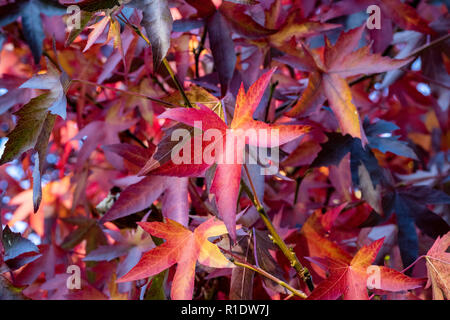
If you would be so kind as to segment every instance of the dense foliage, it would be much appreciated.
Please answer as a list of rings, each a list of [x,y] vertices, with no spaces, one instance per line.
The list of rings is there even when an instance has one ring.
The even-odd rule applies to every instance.
[[[264,0],[252,1],[190,0],[74,1],[30,0],[0,1],[0,222],[0,299],[408,299],[450,299],[450,224],[449,14],[443,1],[356,0]],[[252,130],[268,134],[269,140],[251,136],[230,152],[229,142]],[[233,163],[220,161],[231,154]]]

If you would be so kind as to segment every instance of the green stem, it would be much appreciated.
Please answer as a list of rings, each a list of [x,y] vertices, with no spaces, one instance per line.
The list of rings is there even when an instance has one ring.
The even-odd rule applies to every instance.
[[[246,164],[244,164],[244,168],[250,183],[252,193],[248,188],[244,188],[245,191],[250,193],[249,196],[257,210],[260,216],[267,228],[270,233],[272,240],[280,249],[285,256],[290,262],[291,266],[296,270],[300,278],[307,284],[308,288],[312,291],[314,287],[311,276],[308,269],[302,266],[294,251],[288,247],[276,230],[271,221],[264,208],[261,204],[258,198],[251,178]]]
[[[162,61],[167,70],[175,84],[177,88],[181,94],[185,103],[187,107],[192,108],[194,108],[193,107],[188,98],[185,92],[183,87],[174,73],[169,63],[165,57]]]
[[[310,168],[306,170],[304,174],[296,178],[296,188],[294,198],[294,205],[297,203],[298,199],[299,192],[300,186],[303,180],[307,175],[313,171],[314,170]]]
[[[300,290],[294,288],[285,282],[279,279],[257,266],[252,265],[243,260],[238,256],[232,252],[223,248],[219,247],[220,249],[221,250],[231,256],[230,261],[237,266],[243,267],[258,273],[282,286],[290,291],[295,295],[303,298],[307,298],[306,294]],[[235,261],[238,260],[240,261]]]
[[[304,299],[306,299],[307,295],[303,292],[292,287],[290,285],[283,281],[273,276],[267,272],[262,269],[252,265],[245,263],[239,262],[232,258],[231,261],[237,266],[243,267],[253,271],[271,280],[290,291],[291,292],[295,295]]]

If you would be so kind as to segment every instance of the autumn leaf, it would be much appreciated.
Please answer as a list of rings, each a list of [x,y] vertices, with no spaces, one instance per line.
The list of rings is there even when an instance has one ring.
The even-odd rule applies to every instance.
[[[130,6],[140,9],[143,15],[142,22],[152,47],[153,61],[154,68],[156,71],[160,64],[165,57],[170,47],[170,38],[173,24],[173,20],[167,0],[136,0],[129,3]]]
[[[3,300],[30,300],[29,298],[25,296],[22,292],[24,288],[19,288],[14,286],[7,278],[2,275],[0,275],[0,299]]]
[[[171,298],[175,300],[181,300],[192,299],[194,284],[195,267],[197,259],[203,265],[215,268],[224,268],[233,267],[233,264],[222,254],[217,246],[208,241],[208,238],[225,234],[228,231],[223,223],[212,218],[206,221],[199,226],[192,232],[176,222],[168,219],[166,223],[154,222],[141,222],[139,224],[145,231],[154,236],[161,238],[166,239],[166,242],[144,254],[138,264],[128,273],[117,281],[120,282],[126,282],[141,279],[155,275],[177,263],[177,269],[173,280],[171,292]]]
[[[251,39],[254,38],[259,38],[274,34],[277,30],[268,29],[263,26],[259,24],[250,16],[246,12],[247,6],[237,3],[223,2],[219,9],[222,14],[227,18],[227,20],[237,32]]]
[[[374,269],[379,278],[379,285],[368,281],[369,276],[374,271],[367,271],[371,264],[375,259],[384,241],[384,237],[367,246],[362,247],[356,254],[349,263],[345,261],[332,259],[330,258],[322,260],[326,264],[330,274],[328,278],[320,283],[308,297],[308,300],[333,300],[343,296],[343,300],[368,300],[367,286],[370,285],[374,288],[389,291],[403,291],[421,287],[425,279],[412,278],[408,277],[397,271],[383,266],[375,266]]]
[[[255,265],[275,276],[279,279],[284,279],[283,272],[271,254],[270,250],[276,250],[276,245],[271,241],[268,233],[260,230],[255,230],[254,234],[250,236],[238,237],[236,244],[233,248],[233,252],[240,255],[245,262]],[[230,299],[235,300],[251,300],[253,297],[253,284],[255,280],[255,272],[246,268],[234,268],[232,271],[230,289]],[[289,293],[286,289],[274,282],[264,277],[262,279],[264,286],[275,292],[285,294]]]
[[[263,0],[0,0],[0,223],[0,299],[168,300],[173,299],[216,300],[246,299],[297,300],[299,290],[312,299],[449,300],[449,286],[450,124],[449,120],[450,20],[444,1],[380,0],[307,1]],[[191,304],[181,314],[207,313]],[[166,317],[181,310],[165,309]],[[245,267],[233,268],[241,260]]]
[[[84,50],[83,48],[83,52],[86,52],[99,38],[104,32],[107,26],[113,27],[112,26],[113,20],[108,17],[103,17],[101,20],[90,26],[87,28],[92,29],[92,30],[89,35]],[[108,40],[105,42],[108,42],[109,38]]]
[[[286,240],[287,243],[295,243],[294,251],[300,257],[313,257],[329,258],[350,263],[352,257],[334,241],[330,240],[327,235],[327,229],[329,229],[337,217],[336,214],[329,214],[332,213],[338,213],[341,211],[335,209],[328,211],[325,215],[315,212],[309,217],[303,225],[299,233],[291,234]],[[318,265],[312,264],[312,271],[321,277],[324,277],[324,271],[316,266]],[[309,263],[306,259],[304,262]]]
[[[44,245],[39,245],[38,247],[41,254],[35,259],[29,263],[23,268],[20,271],[15,280],[18,285],[29,285],[34,282],[37,278],[43,274],[45,274],[46,280],[54,278],[56,272],[58,268],[62,265],[66,265],[68,261],[66,254],[60,247],[54,244],[46,244]]]
[[[115,7],[120,5],[119,1],[117,0],[84,0],[79,2],[71,3],[66,3],[66,5],[70,5],[75,4],[79,6],[83,11],[92,12],[94,12],[106,9],[111,9]]]
[[[120,195],[118,199],[107,213],[102,217],[101,222],[111,221],[140,211],[150,207],[153,202],[163,195],[162,200],[162,212],[166,217],[176,221],[182,225],[187,226],[188,220],[188,195],[187,190],[188,182],[188,178],[153,176],[153,175],[144,178],[140,181],[127,187]]]
[[[92,121],[78,132],[72,139],[75,140],[79,140],[84,139],[84,142],[80,150],[78,155],[77,168],[81,168],[88,159],[93,151],[100,145],[110,145],[119,143],[120,141],[118,133],[127,129],[134,124],[134,120],[121,119],[121,121],[117,121],[113,116],[117,110],[112,108],[106,118],[106,119]],[[112,164],[120,168],[123,166],[123,160],[116,154],[105,149],[105,155],[107,160]]]
[[[33,173],[33,195],[34,211],[37,212],[42,198],[41,178],[46,160],[48,143],[56,118],[56,114],[66,119],[66,100],[65,93],[70,83],[67,76],[64,72],[60,73],[50,61],[47,61],[47,73],[36,75],[20,86],[20,88],[25,88],[49,90],[49,92],[42,94],[37,97],[32,99],[18,111],[15,114],[19,117],[16,127],[8,135],[8,140],[0,160],[0,165],[4,164],[11,161],[30,149],[34,149],[35,152],[33,158],[35,166]]]
[[[154,247],[155,245],[150,236],[140,227],[135,230],[128,230],[121,233],[114,230],[105,230],[116,242],[112,245],[102,245],[90,252],[83,260],[86,261],[110,261],[125,256],[125,257],[119,264],[117,268],[117,277],[121,277],[130,271],[139,261],[143,253]]]
[[[4,261],[8,260],[13,259],[25,253],[32,252],[39,252],[38,248],[31,241],[27,239],[22,237],[20,233],[15,233],[10,230],[9,226],[5,226],[2,235],[2,241],[5,252]]]
[[[363,226],[368,226],[387,221],[395,211],[397,223],[399,229],[398,236],[398,243],[400,250],[403,263],[405,267],[410,265],[418,258],[419,250],[419,240],[416,232],[411,232],[417,227],[425,234],[434,239],[440,236],[443,236],[450,231],[450,227],[446,221],[438,214],[434,212],[427,207],[428,204],[450,204],[450,198],[446,193],[429,187],[421,186],[403,187],[398,188],[393,192],[388,193],[383,196],[383,207],[384,215],[383,217],[371,215]]]
[[[367,7],[374,4],[379,6],[381,10],[381,14],[386,16],[385,19],[395,21],[401,28],[409,30],[415,30],[419,32],[432,34],[433,30],[428,26],[428,22],[421,17],[413,7],[399,0],[357,0],[359,1],[351,0],[347,0],[345,1],[341,1],[332,5],[330,9],[323,15],[321,20],[324,21],[343,15],[350,14],[361,10],[365,10]]]
[[[225,96],[228,90],[228,87],[233,76],[237,59],[234,53],[234,44],[231,36],[231,32],[226,20],[218,10],[213,15],[207,18],[207,22],[208,35],[215,66],[216,66],[218,72],[220,85],[221,85],[221,96]]]
[[[194,160],[196,156],[194,146],[198,139],[202,137],[191,127],[182,123],[180,123],[163,130],[163,136],[157,146],[156,150],[144,166],[141,166],[140,174],[146,174],[151,171],[154,175],[159,173],[162,175],[168,174],[176,176],[184,176],[185,174],[180,172],[176,173],[170,170],[174,165],[172,159],[172,151],[175,146],[180,146],[180,142],[172,138],[172,136],[176,130],[181,129],[189,131],[192,138],[185,142],[190,144],[191,154]],[[201,104],[206,106],[212,110],[222,119],[224,119],[224,112],[220,101],[214,96],[206,90],[195,85],[188,88],[185,92],[191,104],[199,109]],[[168,102],[176,106],[186,106],[182,96],[178,91],[164,98],[164,101]],[[191,172],[203,173],[209,166],[202,163],[198,164],[195,162],[186,166],[186,171]]]
[[[140,211],[150,207],[153,202],[161,197],[162,199],[162,212],[164,216],[173,220],[185,226],[188,226],[188,213],[189,209],[188,198],[188,178],[169,177],[155,176],[151,176],[145,177],[138,182],[130,185],[121,192],[119,197],[107,213],[100,220],[101,223],[117,219]],[[148,160],[152,151],[138,146],[122,144],[116,144],[114,145],[106,146],[102,149],[117,153],[130,163],[137,167],[142,168]]]
[[[223,0],[226,2],[230,2],[238,4],[247,5],[254,5],[259,3],[259,1],[255,0]]]
[[[441,237],[438,237],[432,247],[430,248],[425,257],[428,274],[428,281],[426,287],[432,286],[433,300],[440,300],[450,300],[450,253],[447,252],[450,245],[450,232]]]
[[[43,41],[45,37],[44,30],[40,14],[42,13],[48,16],[61,15],[66,13],[65,7],[60,4],[56,1],[46,0],[27,0],[23,1],[17,1],[1,7],[0,20],[0,28],[15,21],[20,16],[22,19],[23,34],[32,52],[35,63],[39,63],[42,55],[43,47]]]
[[[3,258],[0,253],[0,273],[8,271],[13,271],[22,267],[32,262],[37,259],[41,256],[40,252],[38,248],[34,243],[29,240],[25,238],[19,233],[11,231],[8,225],[6,225],[2,233],[1,243],[3,248],[4,254]]]
[[[323,23],[316,21],[298,19],[298,14],[294,9],[289,15],[284,22],[276,32],[268,36],[267,38],[270,44],[271,45],[283,51],[287,48],[286,43],[294,37],[297,38],[306,38],[317,35],[324,32],[340,27],[340,25],[336,24]]]
[[[0,163],[3,164],[13,160],[28,150],[37,146],[38,138],[43,131],[45,131],[44,124],[47,122],[53,122],[55,117],[49,114],[47,101],[50,94],[44,94],[31,100],[15,113],[20,118],[14,130],[9,133],[8,137],[8,141],[5,147]]]
[[[364,146],[368,141],[362,129],[362,124],[357,110],[352,100],[352,96],[349,85],[345,79],[347,77],[363,74],[379,73],[399,68],[409,63],[412,59],[395,60],[376,54],[369,54],[370,46],[365,46],[355,51],[364,30],[364,25],[346,32],[342,32],[334,46],[327,40],[323,60],[312,51],[305,47],[303,47],[306,53],[303,59],[306,66],[314,64],[315,66],[311,72],[308,84],[304,94],[293,108],[286,115],[294,117],[300,117],[307,111],[313,110],[322,105],[326,98],[337,119],[343,134],[349,134],[354,137],[361,139]]]
[[[311,165],[311,167],[317,167],[333,165],[339,165],[344,156],[350,153],[350,168],[353,185],[361,189],[363,197],[372,207],[375,211],[381,214],[383,210],[381,203],[381,189],[378,187],[384,182],[385,178],[376,158],[370,148],[371,144],[363,146],[360,139],[354,138],[348,134],[344,136],[338,133],[327,133],[328,141],[321,145],[321,150]]]
[[[90,21],[94,13],[83,11],[79,14],[81,15],[80,22],[80,28],[76,28],[72,29],[66,41],[65,45],[66,47],[73,43],[77,37],[81,34]]]
[[[89,254],[89,252],[96,249],[100,245],[105,245],[107,241],[103,231],[99,225],[97,220],[84,217],[72,217],[68,218],[64,218],[64,222],[78,227],[64,238],[61,247],[64,249],[71,249],[82,242],[84,240],[86,240],[86,250]]]
[[[245,92],[242,85],[237,96],[233,120],[229,128],[223,120],[207,107],[201,105],[199,109],[176,108],[165,111],[160,117],[178,121],[190,126],[197,126],[202,123],[202,130],[214,129],[221,133],[222,139],[213,142],[215,146],[224,147],[223,152],[214,155],[215,160],[218,164],[211,187],[211,193],[214,194],[219,213],[228,229],[230,236],[235,240],[236,206],[240,186],[242,159],[243,149],[243,145],[239,144],[235,147],[227,147],[227,140],[235,142],[240,130],[264,130],[270,138],[276,132],[280,140],[276,142],[271,138],[259,140],[255,137],[249,137],[248,145],[264,147],[276,147],[299,137],[310,129],[307,125],[268,124],[253,119],[252,116],[258,105],[274,71],[273,70],[266,73]],[[234,159],[237,161],[220,161],[225,159]],[[174,171],[178,167],[184,167],[183,164],[174,167]],[[188,171],[183,173],[189,175]]]

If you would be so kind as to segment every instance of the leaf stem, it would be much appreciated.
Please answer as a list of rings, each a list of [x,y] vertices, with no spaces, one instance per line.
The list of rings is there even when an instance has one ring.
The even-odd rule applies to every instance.
[[[411,268],[418,262],[423,258],[424,258],[428,257],[425,255],[423,255],[419,257],[412,263],[407,267],[400,272],[403,273],[404,273]]]
[[[302,298],[306,299],[307,295],[301,291],[294,288],[285,282],[273,276],[262,269],[246,263],[242,263],[232,259],[232,262],[237,266],[243,267],[258,273],[267,278],[271,280],[290,291],[291,292],[295,295]]]
[[[300,278],[307,284],[308,288],[312,291],[314,287],[311,276],[307,268],[303,267],[295,253],[292,249],[288,247],[276,230],[265,210],[261,204],[258,198],[251,178],[246,164],[244,164],[244,169],[247,175],[252,190],[249,195],[260,216],[267,228],[270,233],[273,242],[280,248],[282,252],[285,256],[290,262],[291,266],[296,270]],[[249,191],[247,187],[247,192]]]
[[[187,107],[192,108],[194,108],[193,107],[188,98],[185,92],[183,87],[174,73],[169,63],[165,57],[162,61],[164,65],[171,77],[182,96],[184,101],[185,101]]]
[[[275,282],[281,286],[292,292],[295,295],[305,299],[307,296],[305,293],[300,290],[294,288],[285,282],[277,278],[259,267],[255,266],[243,261],[240,258],[230,251],[220,247],[218,248],[231,256],[230,261],[237,266],[243,267],[258,273],[263,276]],[[236,260],[241,260],[239,261]]]
[[[447,34],[436,39],[418,48],[407,57],[408,58],[415,56],[428,49],[437,45],[442,42],[446,40],[450,37],[450,33]]]

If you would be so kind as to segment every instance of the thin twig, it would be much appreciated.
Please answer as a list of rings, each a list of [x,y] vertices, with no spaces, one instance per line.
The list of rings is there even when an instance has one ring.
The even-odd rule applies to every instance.
[[[181,94],[185,102],[187,107],[192,108],[194,108],[193,107],[188,98],[185,92],[183,87],[174,73],[169,63],[165,57],[162,62],[166,68],[175,84],[177,88]]]
[[[243,261],[237,256],[230,251],[223,248],[219,248],[223,251],[231,256],[230,261],[237,266],[243,267],[258,273],[267,278],[271,280],[290,291],[291,292],[295,295],[302,298],[307,298],[306,294],[300,290],[294,288],[285,282],[279,279],[262,269],[256,266],[255,266]]]
[[[418,48],[410,54],[409,55],[407,58],[410,58],[415,56],[428,49],[437,45],[446,40],[450,37],[450,33],[449,33],[426,44],[425,44]]]
[[[308,269],[304,267],[300,262],[295,253],[292,249],[288,247],[276,230],[265,210],[261,204],[258,198],[251,178],[246,164],[244,164],[244,169],[246,173],[252,190],[249,195],[249,196],[261,217],[269,232],[270,232],[272,241],[280,248],[282,252],[285,256],[290,262],[291,266],[296,270],[300,278],[307,284],[308,288],[312,291],[314,287],[311,276]],[[248,189],[245,191],[249,191]]]
[[[271,280],[290,291],[295,295],[302,298],[306,299],[307,295],[301,291],[294,288],[285,282],[273,276],[262,269],[256,267],[246,263],[242,263],[232,259],[232,262],[237,266],[243,267],[249,269],[262,275]]]

